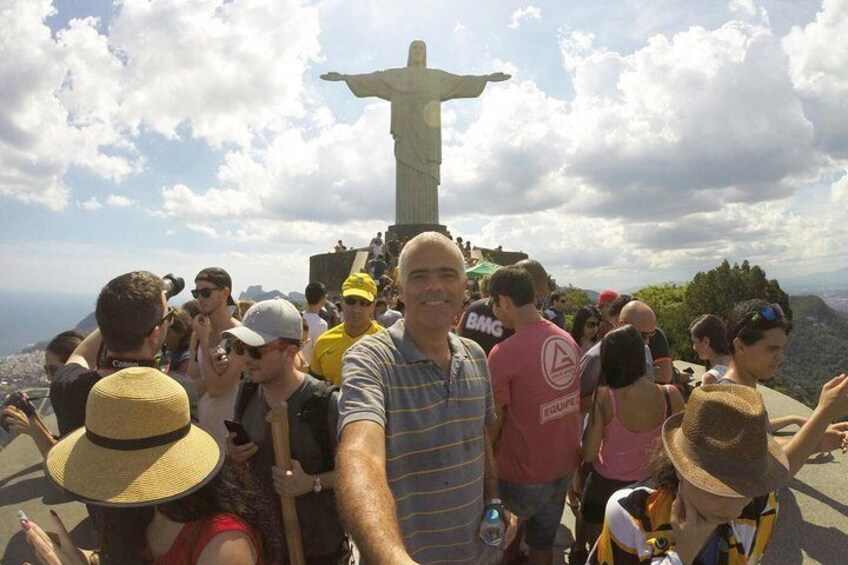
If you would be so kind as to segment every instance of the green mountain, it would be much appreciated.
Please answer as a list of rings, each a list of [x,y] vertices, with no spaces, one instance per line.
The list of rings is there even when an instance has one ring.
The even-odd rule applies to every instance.
[[[793,326],[786,353],[786,358],[772,384],[775,388],[811,407],[816,405],[823,384],[831,378],[848,370],[848,316],[831,309],[819,296],[790,296],[790,303],[793,313]]]

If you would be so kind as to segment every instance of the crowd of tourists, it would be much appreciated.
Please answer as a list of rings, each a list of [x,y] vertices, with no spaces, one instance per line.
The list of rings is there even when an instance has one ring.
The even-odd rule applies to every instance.
[[[271,564],[554,563],[554,540],[567,505],[577,518],[568,563],[740,564],[758,562],[769,544],[778,510],[777,494],[813,453],[848,448],[848,424],[832,423],[848,415],[848,375],[838,375],[823,386],[819,403],[809,418],[770,418],[756,384],[773,376],[784,355],[791,323],[779,306],[755,298],[736,305],[727,321],[708,314],[692,322],[691,333],[696,353],[710,369],[699,384],[675,369],[667,340],[651,307],[637,298],[605,289],[595,303],[567,313],[567,300],[538,261],[526,259],[476,281],[468,278],[470,244],[428,231],[407,241],[372,239],[365,268],[347,277],[334,297],[320,280],[308,283],[302,309],[282,298],[251,303],[235,302],[231,275],[219,266],[203,269],[193,278],[192,301],[173,309],[167,281],[147,271],[128,272],[106,283],[96,301],[97,329],[87,336],[62,333],[47,347],[46,362],[59,435],[19,403],[7,403],[2,418],[11,429],[31,437],[42,453],[50,485],[85,503],[97,541],[96,548],[76,548],[58,514],[50,524],[37,524],[21,515],[21,526],[41,563]],[[800,427],[790,438],[775,438],[772,432],[790,424]]]

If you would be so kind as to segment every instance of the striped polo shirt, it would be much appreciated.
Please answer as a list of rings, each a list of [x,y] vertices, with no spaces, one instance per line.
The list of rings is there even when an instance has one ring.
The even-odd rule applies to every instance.
[[[387,479],[396,504],[397,516],[407,551],[414,561],[424,564],[449,563],[472,563],[478,544],[478,530],[484,506],[483,487],[485,448],[485,425],[494,420],[492,393],[484,352],[475,342],[451,334],[447,336],[452,354],[450,372],[446,375],[436,363],[424,357],[405,331],[405,325],[403,319],[383,332],[364,338],[345,352],[343,363],[343,382],[339,410],[339,433],[349,423],[361,420],[375,421],[385,428]]]

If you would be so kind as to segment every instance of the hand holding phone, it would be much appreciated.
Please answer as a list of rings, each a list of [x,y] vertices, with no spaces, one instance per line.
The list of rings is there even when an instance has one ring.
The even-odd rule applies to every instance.
[[[244,445],[252,441],[250,437],[241,423],[229,420],[224,420],[225,427],[227,428],[228,432],[237,434],[233,441],[236,446]]]

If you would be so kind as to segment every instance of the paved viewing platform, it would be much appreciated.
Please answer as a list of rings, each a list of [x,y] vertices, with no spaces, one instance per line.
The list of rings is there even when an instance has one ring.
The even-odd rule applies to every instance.
[[[848,560],[848,457],[839,451],[826,456],[812,458],[785,489],[780,492],[780,511],[776,530],[763,561],[766,565],[786,565],[809,564],[844,565]],[[2,550],[0,561],[3,565],[18,565],[26,560],[35,562],[35,557],[26,543],[16,518],[16,512],[22,508],[35,522],[52,530],[49,509],[55,510],[63,519],[77,542],[85,548],[92,545],[85,506],[67,498],[50,485],[44,475],[40,455],[31,440],[19,437],[13,440],[0,454],[0,543]],[[760,391],[771,416],[800,415],[809,417],[811,410],[799,402],[761,385]],[[574,519],[570,509],[566,508],[558,534],[555,564],[564,564],[563,552],[569,548],[573,539]],[[698,380],[703,372],[703,367],[676,362],[679,368],[692,367]],[[45,419],[48,426],[55,431],[55,418],[49,414]],[[776,435],[781,436],[791,435],[795,428],[790,427]]]

